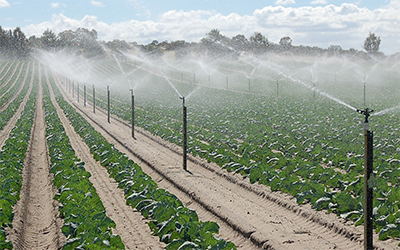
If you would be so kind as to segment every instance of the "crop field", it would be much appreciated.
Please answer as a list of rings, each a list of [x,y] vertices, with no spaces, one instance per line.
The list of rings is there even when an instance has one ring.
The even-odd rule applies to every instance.
[[[301,57],[271,54],[264,58],[242,56],[238,58],[175,60],[171,54],[155,59],[144,58],[137,54],[111,55],[100,60],[89,60],[60,53],[37,53],[31,61],[0,61],[0,129],[1,133],[0,192],[0,249],[294,249],[363,249],[364,200],[364,116],[357,113],[357,109],[369,108],[375,110],[369,118],[370,130],[374,132],[373,175],[368,181],[373,187],[373,209],[374,245],[379,249],[397,249],[400,245],[400,119],[400,66],[395,58],[365,58],[337,56]],[[182,170],[182,106],[187,107],[187,138],[188,170]],[[131,135],[131,125],[135,126],[135,139]],[[111,121],[106,120],[109,108]]]

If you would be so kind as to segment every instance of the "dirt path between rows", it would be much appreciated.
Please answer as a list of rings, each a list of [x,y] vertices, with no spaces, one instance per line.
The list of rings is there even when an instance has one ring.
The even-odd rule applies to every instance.
[[[23,181],[21,190],[20,199],[14,208],[13,228],[10,232],[9,238],[13,243],[15,249],[37,250],[50,249],[61,249],[65,241],[65,237],[61,231],[63,223],[59,217],[58,202],[54,200],[55,190],[49,170],[50,169],[48,152],[45,133],[45,127],[46,129],[42,99],[43,97],[42,86],[39,78],[39,86],[36,104],[36,109],[35,118],[32,130],[31,140],[29,145],[22,175]]]
[[[5,127],[0,132],[0,148],[2,148],[5,142],[8,138],[11,131],[20,117],[23,110],[31,93],[31,92],[33,85],[34,75],[35,69],[33,64],[32,69],[32,73],[31,80],[29,84],[29,88],[23,100],[13,116],[9,121]],[[26,84],[25,82],[27,77],[25,75],[24,83]]]
[[[94,159],[87,145],[82,140],[80,136],[76,132],[63,112],[56,101],[50,85],[49,86],[51,95],[51,99],[63,124],[72,146],[78,158],[85,162],[85,168],[91,175],[90,180],[93,184],[106,210],[106,214],[116,223],[116,228],[112,233],[120,235],[126,249],[136,249],[151,250],[164,249],[166,245],[164,243],[160,242],[158,236],[152,236],[149,228],[147,224],[148,220],[144,219],[140,212],[134,210],[129,206],[126,203],[123,190],[118,188],[118,184],[114,180],[110,178],[106,169],[100,165],[100,163]]]
[[[249,241],[255,243],[259,248],[278,249],[363,249],[363,228],[354,226],[332,214],[328,214],[311,209],[310,205],[298,205],[293,197],[279,192],[271,192],[268,187],[255,184],[251,184],[240,176],[227,172],[215,164],[206,162],[200,158],[189,156],[188,168],[190,172],[182,170],[182,161],[181,150],[178,146],[166,142],[140,129],[135,134],[137,140],[131,139],[131,132],[128,124],[112,119],[111,124],[107,123],[107,115],[103,112],[92,113],[92,107],[83,107],[83,103],[78,103],[66,92],[64,88],[60,87],[64,95],[90,123],[120,150],[124,152],[142,167],[144,171],[157,181],[160,187],[168,190],[173,193],[189,207],[194,209],[203,208],[198,213],[201,220],[215,220],[221,227],[221,237],[234,242],[241,249],[250,249]],[[375,234],[374,244],[381,249],[397,249],[398,240],[378,241]],[[243,237],[248,240],[243,241]]]
[[[22,63],[22,64],[18,71],[18,74],[15,79],[12,83],[4,93],[0,95],[0,99],[1,98],[5,95],[14,87],[18,80],[20,76],[23,71],[22,69],[23,69],[25,63]],[[18,67],[15,67],[15,69],[13,73],[10,77],[4,84],[4,86],[8,84],[9,80],[10,82],[13,76],[14,76],[15,72],[16,71]],[[23,84],[20,85],[23,86]],[[21,87],[20,89],[22,89]]]

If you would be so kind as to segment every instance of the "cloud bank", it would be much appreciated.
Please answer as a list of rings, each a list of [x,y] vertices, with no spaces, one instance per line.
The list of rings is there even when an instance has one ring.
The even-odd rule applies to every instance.
[[[7,7],[11,5],[5,0],[0,0],[0,8]]]
[[[326,48],[332,45],[341,45],[343,49],[353,48],[361,50],[365,39],[370,31],[381,37],[381,51],[387,54],[397,53],[400,47],[400,0],[392,0],[389,4],[381,8],[371,10],[349,3],[338,6],[333,5],[300,7],[296,8],[288,6],[268,6],[254,11],[252,15],[240,15],[233,13],[229,15],[223,15],[214,11],[197,10],[188,12],[176,10],[172,10],[165,13],[156,20],[141,21],[133,20],[109,24],[101,21],[99,17],[87,15],[81,20],[73,19],[61,14],[54,14],[51,21],[30,25],[22,29],[28,36],[33,35],[40,36],[46,29],[50,29],[57,33],[69,29],[75,30],[80,27],[97,30],[99,39],[107,41],[115,39],[121,39],[142,44],[147,44],[154,40],[165,41],[185,40],[189,42],[197,42],[213,29],[219,29],[223,35],[230,37],[242,34],[249,38],[255,31],[260,32],[268,38],[270,42],[278,43],[281,38],[287,36],[291,37],[294,45],[316,46]],[[0,5],[5,0],[0,0]],[[288,3],[292,1],[281,1]]]

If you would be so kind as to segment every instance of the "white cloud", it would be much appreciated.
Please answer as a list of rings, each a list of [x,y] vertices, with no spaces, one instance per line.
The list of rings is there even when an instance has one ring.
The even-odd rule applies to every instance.
[[[98,7],[104,7],[103,3],[96,1],[94,1],[92,0],[91,3],[93,6]]]
[[[5,0],[0,0],[0,8],[7,7],[11,5]]]
[[[381,37],[381,50],[386,54],[398,52],[400,45],[400,2],[393,2],[387,6],[373,10],[359,7],[354,4],[350,4],[319,6],[298,7],[270,6],[255,10],[252,15],[241,15],[235,14],[223,15],[214,11],[171,11],[164,13],[157,21],[143,21],[133,20],[110,24],[103,22],[96,16],[85,16],[82,20],[73,19],[62,14],[54,15],[50,21],[27,26],[23,30],[27,36],[35,35],[40,36],[46,29],[50,29],[57,33],[70,29],[74,30],[80,27],[97,30],[99,39],[107,41],[115,39],[121,39],[146,44],[154,40],[162,41],[166,40],[171,41],[182,40],[199,42],[210,30],[217,28],[224,35],[230,37],[242,34],[249,38],[256,31],[260,32],[272,42],[278,43],[281,37],[288,36],[293,39],[293,45],[317,46],[327,48],[332,44],[341,45],[343,49],[353,48],[361,50],[365,39],[370,31]]]
[[[50,6],[53,8],[59,8],[61,5],[61,3],[50,3]]]
[[[312,5],[316,5],[320,4],[324,5],[328,4],[328,1],[326,0],[316,0],[311,2]]]
[[[277,5],[285,5],[293,4],[297,3],[293,0],[278,0],[274,3]]]

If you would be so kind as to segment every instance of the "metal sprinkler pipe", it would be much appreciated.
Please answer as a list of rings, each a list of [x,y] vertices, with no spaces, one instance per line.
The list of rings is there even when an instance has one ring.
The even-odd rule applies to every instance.
[[[95,96],[95,87],[93,83],[93,113],[95,113],[96,102],[95,99],[96,101]]]
[[[135,116],[134,98],[134,94],[133,89],[134,88],[130,89],[131,93],[131,134],[132,138],[135,138],[134,133]]]
[[[181,101],[182,99],[183,111],[183,169],[186,170],[187,170],[187,109],[185,103],[185,97],[180,97]]]
[[[79,96],[80,98],[79,91],[79,84],[77,84],[77,100],[79,104],[80,99]]]
[[[108,104],[108,111],[107,115],[108,123],[110,123],[110,93],[109,86],[107,86],[107,90]]]
[[[84,83],[84,107],[86,107],[86,86]]]
[[[357,112],[365,116],[364,127],[365,144],[364,159],[365,163],[364,172],[364,250],[373,250],[373,179],[374,177],[370,175],[373,173],[373,132],[369,130],[369,125],[368,118],[374,110],[369,110],[369,107],[364,110],[357,109]]]

